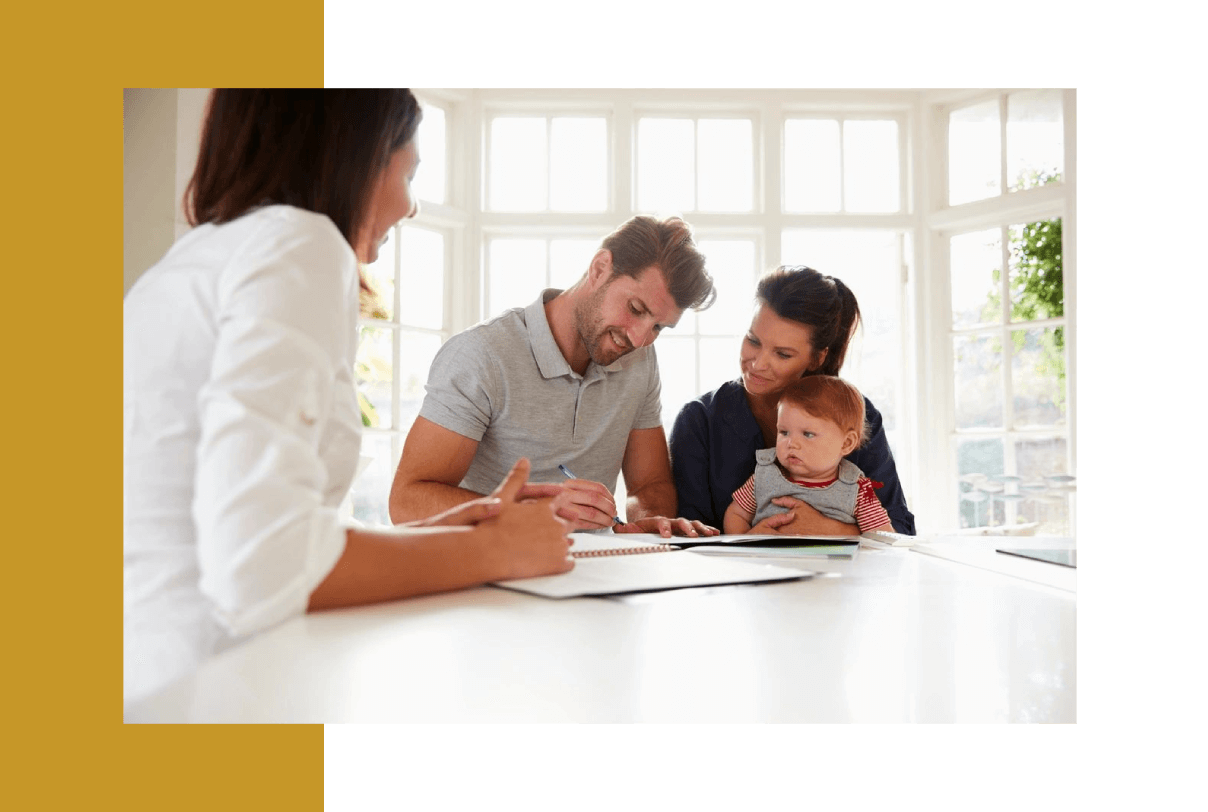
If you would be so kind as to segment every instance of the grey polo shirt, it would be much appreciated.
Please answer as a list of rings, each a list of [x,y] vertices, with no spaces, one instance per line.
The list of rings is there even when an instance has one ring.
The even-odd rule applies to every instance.
[[[660,426],[660,379],[653,345],[635,350],[605,368],[590,362],[584,375],[575,374],[554,341],[543,305],[562,291],[547,288],[536,301],[524,308],[514,308],[451,337],[441,348],[432,363],[420,416],[479,443],[475,456],[460,486],[482,494],[493,491],[519,457],[528,457],[532,463],[530,482],[565,482],[558,465],[566,465],[578,478],[598,481],[614,492],[629,434],[633,430]]]

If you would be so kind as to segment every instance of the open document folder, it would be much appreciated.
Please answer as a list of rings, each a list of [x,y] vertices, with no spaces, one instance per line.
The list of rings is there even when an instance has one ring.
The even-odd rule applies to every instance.
[[[677,549],[678,539],[665,539],[653,534],[607,534],[573,533],[571,553],[576,557],[576,568],[564,574],[494,582],[496,586],[553,598],[614,594],[704,586],[781,581],[812,577],[816,573],[772,565],[717,559]]]

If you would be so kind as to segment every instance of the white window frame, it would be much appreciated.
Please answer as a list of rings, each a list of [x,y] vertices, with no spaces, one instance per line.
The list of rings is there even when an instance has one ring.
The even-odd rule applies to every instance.
[[[915,261],[932,271],[919,277],[916,343],[919,351],[918,380],[929,382],[929,389],[921,392],[920,413],[930,416],[920,428],[918,464],[927,474],[914,502],[921,532],[940,532],[956,530],[959,505],[955,446],[959,438],[1002,437],[1004,444],[1004,464],[1012,470],[1015,438],[1039,435],[1065,435],[1067,442],[1067,462],[1069,473],[1077,475],[1076,408],[1077,389],[1076,350],[1076,91],[1063,90],[1064,177],[1060,183],[1016,191],[1007,191],[1005,134],[1001,144],[1000,166],[1003,192],[990,198],[948,206],[948,114],[954,109],[998,98],[1005,132],[1005,99],[1011,88],[980,91],[936,92],[925,94],[922,140],[929,148],[915,156],[926,182],[920,185],[920,210],[926,212]],[[1008,422],[1000,429],[977,431],[956,429],[952,336],[972,331],[951,329],[950,241],[953,235],[1056,218],[1062,219],[1064,316],[1060,319],[997,325],[1004,340],[1005,415],[1010,415],[1009,331],[1026,326],[1061,324],[1065,327],[1067,386],[1067,426],[1040,430],[1015,429]],[[1004,243],[1003,276],[1009,274],[1006,258],[1009,247]]]

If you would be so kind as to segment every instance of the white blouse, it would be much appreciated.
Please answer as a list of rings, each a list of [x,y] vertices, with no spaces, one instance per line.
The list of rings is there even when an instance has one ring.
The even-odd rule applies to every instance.
[[[305,210],[279,205],[260,208],[228,224],[199,226],[184,236],[129,291],[124,302],[124,701],[140,698],[194,669],[203,659],[243,638],[305,611],[309,596],[344,552],[345,535],[336,513],[352,482],[359,455],[361,427],[353,380],[359,289],[356,255],[329,218]]]

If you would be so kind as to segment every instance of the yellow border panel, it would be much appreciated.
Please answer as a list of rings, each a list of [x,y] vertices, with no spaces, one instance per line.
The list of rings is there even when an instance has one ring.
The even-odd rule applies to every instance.
[[[323,77],[323,6],[321,0],[215,0],[206,4],[124,3],[28,3],[7,12],[2,63],[8,86],[0,144],[6,163],[3,221],[7,279],[5,412],[7,504],[15,518],[5,535],[6,703],[18,722],[7,738],[16,757],[5,764],[17,802],[10,808],[85,809],[111,802],[126,810],[322,809],[323,737],[322,726],[142,726],[122,724],[121,366],[123,87],[322,86]]]

